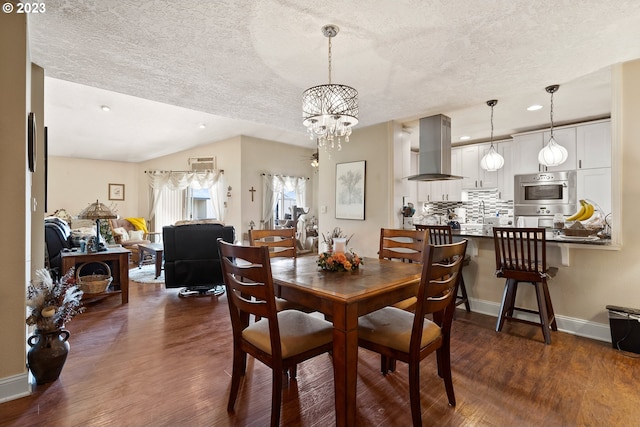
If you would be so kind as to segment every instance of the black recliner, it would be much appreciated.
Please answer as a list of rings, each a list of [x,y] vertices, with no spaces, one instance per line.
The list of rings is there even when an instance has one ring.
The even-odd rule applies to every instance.
[[[50,271],[54,279],[59,277],[63,274],[61,271],[61,253],[62,251],[71,247],[70,236],[70,229],[68,225],[64,220],[53,217],[45,218],[44,227],[45,225],[45,233],[46,265]]]
[[[221,268],[217,239],[222,238],[225,242],[233,243],[235,239],[235,230],[233,226],[207,223],[208,224],[188,224],[163,227],[165,288],[182,288],[178,295],[183,297],[194,296],[219,295],[225,292]]]

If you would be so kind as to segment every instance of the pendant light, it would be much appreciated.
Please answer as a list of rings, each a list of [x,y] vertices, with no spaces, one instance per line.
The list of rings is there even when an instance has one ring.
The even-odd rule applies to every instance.
[[[302,108],[303,122],[311,139],[316,139],[319,147],[329,151],[333,149],[341,150],[342,139],[347,142],[354,126],[358,125],[358,94],[357,90],[349,86],[332,83],[331,74],[332,47],[331,40],[339,33],[339,27],[330,24],[323,27],[322,32],[328,39],[328,71],[329,83],[312,87],[303,92]]]
[[[498,101],[496,100],[490,100],[485,103],[491,108],[491,135],[490,139],[491,143],[489,150],[485,156],[481,160],[480,165],[482,169],[489,171],[496,171],[504,166],[504,159],[496,150],[493,143],[493,134],[494,130],[493,121],[493,112],[494,108]]]
[[[553,118],[553,94],[559,89],[559,85],[552,85],[545,88],[546,91],[551,94],[550,111],[550,138],[548,142],[539,153],[538,158],[539,163],[545,166],[556,166],[560,165],[566,161],[568,157],[568,153],[566,148],[556,142],[554,137]]]

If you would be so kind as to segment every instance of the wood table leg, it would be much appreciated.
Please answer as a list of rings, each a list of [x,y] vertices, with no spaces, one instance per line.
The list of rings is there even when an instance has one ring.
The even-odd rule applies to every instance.
[[[163,251],[161,250],[156,250],[155,253],[155,277],[156,279],[161,275],[163,256]]]
[[[118,263],[119,277],[120,288],[121,288],[122,303],[128,303],[129,291],[129,276],[128,261],[129,253],[124,253],[119,255],[117,262]]]
[[[357,309],[355,305],[340,307],[334,311],[333,350],[334,376],[336,420],[336,427],[356,426],[356,397],[358,350]]]

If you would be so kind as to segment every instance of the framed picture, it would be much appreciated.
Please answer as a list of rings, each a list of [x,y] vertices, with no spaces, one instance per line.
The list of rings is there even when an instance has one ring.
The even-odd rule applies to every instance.
[[[365,171],[366,161],[355,161],[357,162],[342,163],[336,164],[336,187],[335,191],[336,197],[336,219],[344,219],[365,220]]]
[[[109,196],[109,200],[125,201],[125,185],[123,184],[109,184],[108,186],[109,190],[108,194]]]
[[[36,168],[36,155],[37,139],[36,122],[35,113],[31,112],[28,115],[28,125],[27,129],[28,133],[28,145],[27,149],[28,155],[28,167],[30,172],[35,172]]]

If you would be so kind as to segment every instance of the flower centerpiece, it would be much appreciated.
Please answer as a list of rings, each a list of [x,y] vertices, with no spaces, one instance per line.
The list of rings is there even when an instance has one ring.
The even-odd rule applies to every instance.
[[[60,329],[77,314],[81,313],[84,309],[81,304],[81,300],[83,293],[76,284],[74,274],[74,268],[71,268],[61,279],[54,281],[47,269],[38,269],[35,273],[37,280],[30,283],[27,288],[27,305],[30,309],[30,313],[26,320],[27,325],[35,325],[37,330],[44,332],[51,332]]]
[[[342,252],[334,253],[324,252],[319,255],[317,263],[323,270],[332,271],[353,271],[358,269],[360,264],[362,264],[362,259],[355,253],[351,251]]]
[[[318,266],[327,271],[350,271],[357,270],[362,262],[362,260],[354,251],[345,249],[352,236],[347,237],[342,232],[340,228],[336,227],[333,231],[327,234],[323,234],[323,240],[327,247],[327,251],[320,254],[317,261]]]

